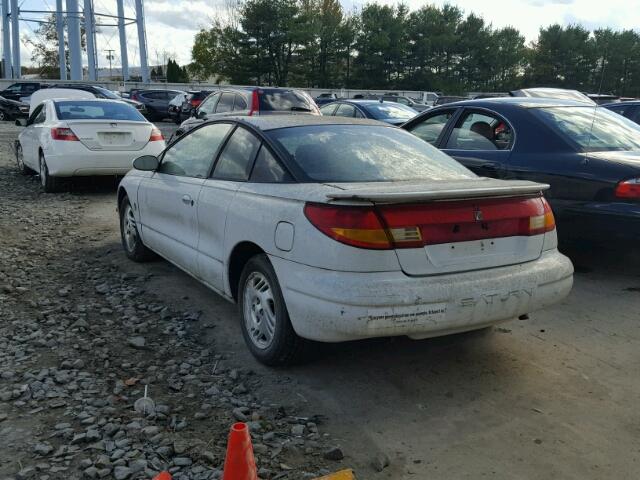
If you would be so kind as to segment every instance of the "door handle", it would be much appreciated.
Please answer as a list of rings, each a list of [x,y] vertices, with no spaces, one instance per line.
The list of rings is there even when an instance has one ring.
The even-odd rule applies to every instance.
[[[183,195],[182,198],[182,202],[187,205],[193,206],[194,204],[194,202],[190,195]]]

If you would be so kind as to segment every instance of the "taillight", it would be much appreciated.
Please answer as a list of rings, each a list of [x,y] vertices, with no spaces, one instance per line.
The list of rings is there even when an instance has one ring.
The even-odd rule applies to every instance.
[[[138,97],[137,93],[132,93],[129,98],[136,101],[139,101],[139,97]]]
[[[200,99],[192,99],[191,98],[190,103],[194,108],[199,106],[202,102],[202,100]]]
[[[555,229],[555,221],[549,205],[543,197],[519,199],[494,199],[471,201],[452,201],[405,205],[383,205],[376,207],[361,207],[320,204],[307,204],[304,211],[306,216],[313,225],[328,236],[348,245],[370,249],[419,248],[429,245],[515,236],[530,236],[539,235]]]
[[[71,129],[66,127],[57,127],[51,129],[51,136],[53,140],[68,141],[79,141],[79,139]]]
[[[248,115],[251,116],[258,112],[259,112],[259,97],[258,92],[259,91],[255,90],[252,93],[252,98],[250,111],[249,111]]]
[[[392,246],[376,212],[372,207],[361,207],[341,206],[322,204],[315,204],[307,203],[304,209],[305,215],[313,225],[326,235],[340,242],[356,247],[372,249],[390,249]]]
[[[150,134],[149,141],[159,141],[164,140],[164,138],[161,132],[158,128],[154,127],[153,127]]]
[[[619,198],[632,199],[640,199],[640,178],[631,179],[619,182],[615,190],[615,196]]]

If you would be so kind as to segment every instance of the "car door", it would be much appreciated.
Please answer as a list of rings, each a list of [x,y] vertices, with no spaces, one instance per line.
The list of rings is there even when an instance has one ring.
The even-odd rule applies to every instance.
[[[194,129],[169,147],[162,156],[159,167],[150,177],[142,181],[139,190],[141,232],[145,242],[149,247],[190,273],[197,276],[198,214],[198,199],[202,186],[208,175],[219,146],[231,127],[229,124],[210,124]]]
[[[241,126],[237,126],[226,143],[217,160],[211,177],[205,181],[201,191],[198,206],[198,214],[200,226],[200,237],[198,251],[198,264],[201,277],[205,282],[218,291],[224,291],[223,274],[226,263],[224,252],[225,230],[229,208],[238,189],[248,179],[261,142],[252,132]],[[251,229],[251,224],[246,226]]]
[[[198,119],[205,120],[214,113],[217,104],[220,98],[220,93],[216,93],[206,98],[204,102],[198,107],[196,115]]]
[[[458,116],[459,109],[455,108],[442,108],[426,115],[422,115],[406,123],[403,128],[417,137],[429,143],[435,147],[440,146],[440,141]]]
[[[43,103],[36,107],[28,119],[25,129],[21,133],[19,138],[22,148],[24,161],[28,166],[36,171],[39,169],[39,159],[40,137],[43,131],[43,126],[46,119],[46,103]]]
[[[440,141],[440,148],[446,153],[480,176],[499,178],[506,178],[508,174],[508,163],[514,139],[513,129],[506,119],[494,112],[485,109],[465,108],[456,120],[452,128],[447,131],[444,138]]]

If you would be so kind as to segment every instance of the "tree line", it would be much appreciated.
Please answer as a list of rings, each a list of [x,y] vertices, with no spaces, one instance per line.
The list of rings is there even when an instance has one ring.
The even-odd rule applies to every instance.
[[[250,84],[328,88],[388,89],[447,92],[452,94],[473,91],[502,92],[527,86],[543,86],[569,88],[592,92],[600,91],[625,96],[640,96],[640,35],[632,30],[615,31],[608,28],[590,31],[579,25],[561,26],[557,24],[541,28],[537,40],[527,44],[523,35],[513,27],[496,28],[474,13],[465,14],[459,7],[427,5],[411,12],[404,4],[393,6],[370,4],[352,12],[345,12],[339,0],[229,0],[226,12],[213,20],[210,28],[201,30],[195,37],[189,69],[193,77],[212,78],[234,84]]]

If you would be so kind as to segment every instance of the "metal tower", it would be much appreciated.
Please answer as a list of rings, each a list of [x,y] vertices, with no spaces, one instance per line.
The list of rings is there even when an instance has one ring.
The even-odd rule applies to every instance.
[[[81,41],[81,19],[83,19],[86,35],[87,76],[89,80],[97,80],[97,53],[98,49],[96,35],[97,27],[117,27],[119,32],[120,52],[123,80],[129,80],[129,63],[126,33],[127,25],[136,24],[142,81],[149,82],[149,75],[143,0],[134,0],[135,18],[125,17],[124,0],[117,0],[117,15],[94,11],[93,0],[83,0],[83,9],[80,9],[79,0],[65,0],[66,9],[63,9],[63,0],[56,0],[56,9],[54,13],[48,10],[31,10],[19,9],[18,0],[0,0],[2,20],[3,69],[2,74],[3,78],[21,78],[20,22],[51,23],[45,18],[26,18],[23,14],[45,15],[55,13],[55,25],[59,41],[58,53],[60,70],[60,79],[66,80],[68,71],[70,80],[83,80],[83,51]],[[67,28],[67,42],[65,45],[65,23]],[[113,23],[105,23],[103,19],[111,19]]]

